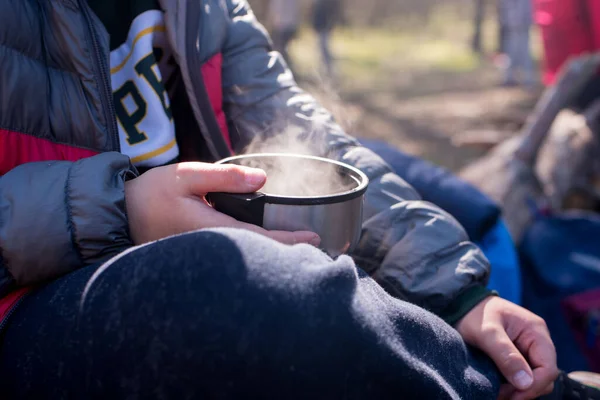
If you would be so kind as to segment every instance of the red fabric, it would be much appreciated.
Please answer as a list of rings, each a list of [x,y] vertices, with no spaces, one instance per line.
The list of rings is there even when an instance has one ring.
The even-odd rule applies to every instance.
[[[31,135],[0,129],[0,175],[4,174],[19,165],[29,162],[43,161],[62,160],[74,161],[95,155],[97,152],[61,144],[57,144],[45,139],[37,138]],[[29,289],[19,289],[0,299],[0,324],[19,298],[23,296]]]
[[[588,13],[593,37],[593,46],[595,50],[600,49],[600,3],[596,0],[587,0],[588,9]]]
[[[34,136],[6,130],[0,129],[0,175],[4,174],[17,166],[28,162],[60,160],[76,161],[80,159],[97,155],[94,151],[61,144],[57,144],[45,139],[38,138]],[[227,144],[231,149],[231,142],[228,130],[226,118],[223,108],[222,81],[222,54],[219,53],[207,61],[202,67],[202,74],[210,101],[222,133]],[[18,299],[26,293],[28,289],[19,289],[0,300],[0,323]]]
[[[582,351],[588,360],[591,370],[600,374],[600,289],[590,291],[569,297],[563,301],[563,309],[570,327],[573,331]]]
[[[600,48],[600,2],[596,0],[534,0],[535,8],[535,20],[541,30],[544,48],[544,83],[549,86],[554,82],[557,74],[562,66],[570,57],[595,50]]]
[[[63,160],[74,161],[94,155],[98,153],[90,150],[73,147],[67,145],[54,143],[48,140],[29,135],[6,130],[0,129],[0,175],[4,174],[21,164],[29,162],[59,160]]]
[[[23,297],[26,293],[31,290],[28,288],[22,288],[12,292],[0,300],[0,324],[8,313],[15,305],[19,299]]]
[[[202,67],[202,74],[207,92],[214,112],[222,134],[229,148],[232,147],[225,114],[223,108],[222,75],[222,54],[218,53],[207,61]]]

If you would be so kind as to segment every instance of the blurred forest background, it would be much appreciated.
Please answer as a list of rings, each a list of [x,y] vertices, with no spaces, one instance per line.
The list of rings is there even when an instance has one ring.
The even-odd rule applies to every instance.
[[[335,30],[332,39],[332,49],[336,59],[339,79],[335,89],[326,89],[319,74],[319,57],[316,34],[309,28],[311,0],[304,0],[302,4],[304,25],[290,49],[300,84],[333,110],[340,122],[355,136],[382,139],[407,152],[418,155],[456,171],[485,152],[479,149],[459,145],[467,136],[510,136],[520,129],[542,91],[500,87],[501,73],[492,61],[497,41],[496,9],[492,0],[486,3],[482,33],[483,54],[474,53],[471,46],[477,0],[343,0],[343,24]],[[249,0],[260,21],[269,29],[268,12],[269,0]],[[533,36],[534,55],[539,59],[540,49],[538,35]]]

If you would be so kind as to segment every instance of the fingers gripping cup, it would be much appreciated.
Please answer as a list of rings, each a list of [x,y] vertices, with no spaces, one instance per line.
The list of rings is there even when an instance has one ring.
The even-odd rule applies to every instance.
[[[300,231],[313,231],[321,237],[321,248],[333,257],[350,252],[356,247],[360,238],[362,222],[364,196],[368,186],[368,178],[363,172],[347,164],[319,157],[293,154],[265,153],[231,157],[217,162],[217,164],[234,164],[263,169],[267,175],[267,182],[260,192],[245,194],[219,193],[210,193],[206,198],[216,210],[244,222],[260,226],[269,230]]]

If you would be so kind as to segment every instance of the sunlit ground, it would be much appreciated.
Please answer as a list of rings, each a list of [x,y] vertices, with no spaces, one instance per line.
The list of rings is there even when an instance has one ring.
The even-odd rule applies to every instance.
[[[316,35],[308,28],[303,29],[291,49],[296,70],[304,86],[319,93],[321,100],[334,110],[345,127],[356,135],[383,139],[404,150],[456,170],[482,153],[478,150],[458,148],[451,143],[455,135],[475,130],[500,130],[508,135],[519,129],[533,105],[538,94],[519,90],[500,88],[501,74],[490,60],[496,45],[496,27],[493,20],[485,21],[483,39],[487,56],[479,57],[471,52],[471,20],[447,7],[440,6],[426,21],[408,18],[398,20],[393,26],[339,28],[333,35],[332,48],[337,60],[338,78],[336,93],[329,91],[323,92]],[[539,59],[541,53],[537,31],[532,38],[534,56]]]

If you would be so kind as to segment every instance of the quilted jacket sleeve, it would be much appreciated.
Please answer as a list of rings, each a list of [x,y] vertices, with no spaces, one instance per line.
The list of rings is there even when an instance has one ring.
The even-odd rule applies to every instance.
[[[136,174],[127,157],[117,153],[106,153],[75,162],[61,161],[26,163],[11,170],[0,178],[0,295],[16,286],[31,285],[58,277],[85,265],[106,260],[131,245],[125,208],[124,182]]]
[[[489,293],[484,287],[487,282],[490,266],[483,254],[468,238],[464,230],[450,215],[433,205],[422,201],[414,189],[392,172],[390,168],[380,157],[358,144],[355,139],[345,134],[329,113],[310,96],[297,87],[292,75],[278,53],[272,51],[267,33],[254,17],[246,0],[227,0],[230,20],[224,49],[223,70],[224,101],[236,150],[240,150],[258,139],[261,143],[276,138],[284,131],[297,136],[284,139],[311,144],[311,152],[343,161],[362,169],[369,177],[371,182],[367,194],[362,239],[354,257],[360,266],[368,272],[393,295],[433,311],[453,323]]]

